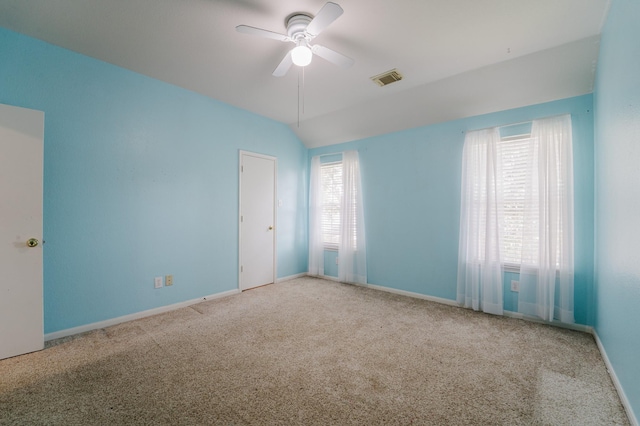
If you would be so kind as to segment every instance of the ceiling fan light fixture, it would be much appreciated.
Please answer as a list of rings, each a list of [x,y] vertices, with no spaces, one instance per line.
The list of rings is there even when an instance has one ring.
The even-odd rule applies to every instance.
[[[300,44],[294,48],[291,52],[291,57],[294,64],[302,67],[306,66],[310,64],[313,56],[311,49],[305,44]]]

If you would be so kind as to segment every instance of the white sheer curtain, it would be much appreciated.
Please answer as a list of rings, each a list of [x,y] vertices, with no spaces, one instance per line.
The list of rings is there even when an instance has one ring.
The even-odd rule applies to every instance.
[[[518,311],[525,314],[537,316],[547,321],[552,321],[556,318],[565,323],[574,323],[574,245],[573,232],[574,228],[572,130],[570,114],[533,121],[531,135],[532,141],[528,165],[528,177],[525,189],[525,198],[522,260],[520,272],[520,287]]]
[[[358,151],[345,151],[342,158],[343,172],[343,199],[340,212],[341,216],[340,224],[341,228],[341,234],[338,257],[339,261],[338,274],[338,279],[343,282],[360,283],[365,284],[367,280],[366,263],[366,244],[361,183]]]
[[[309,274],[317,276],[324,275],[324,246],[322,238],[321,224],[322,212],[322,198],[321,177],[320,160],[319,156],[314,156],[311,161],[309,201],[309,249],[308,270]]]
[[[503,218],[501,206],[501,172],[497,154],[497,144],[500,138],[498,128],[467,132],[463,150],[462,186],[458,268],[457,301],[462,306],[498,315],[503,315],[503,273],[500,256],[501,231],[503,227]]]

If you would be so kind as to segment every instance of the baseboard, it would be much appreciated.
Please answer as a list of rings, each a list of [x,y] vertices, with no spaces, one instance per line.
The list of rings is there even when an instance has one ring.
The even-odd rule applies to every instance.
[[[367,283],[368,284],[354,283],[349,283],[362,287],[369,288],[390,293],[401,295],[409,297],[416,298],[443,304],[453,306],[458,306],[456,302],[452,300],[422,294],[393,288],[384,286]],[[337,282],[341,282],[337,277],[327,276],[321,276],[307,275],[311,277],[325,279],[331,281]]]
[[[301,273],[288,276],[279,278],[277,278],[275,282],[278,283],[287,281],[307,276],[308,275],[305,271],[305,273]]]
[[[143,318],[178,309],[189,306],[209,300],[221,298],[240,293],[240,291],[236,289],[219,293],[173,304],[159,307],[118,317],[93,323],[45,334],[44,339],[46,341],[52,340],[77,334],[107,327],[134,320]]]
[[[395,289],[383,286],[371,284],[355,284],[357,285],[387,292],[425,300],[456,307],[460,307],[460,305],[454,300],[430,296],[418,293]],[[561,328],[570,329],[591,334],[593,333],[593,328],[585,325],[564,323],[556,321],[552,322],[546,321],[511,311],[504,311],[503,315],[507,317],[514,318],[537,323],[545,324]]]
[[[306,275],[312,278],[316,278],[323,279],[336,282],[342,282],[336,277],[324,275],[312,275],[308,274]]]
[[[520,319],[531,322],[548,325],[561,328],[568,329],[593,334],[593,328],[590,326],[580,324],[562,323],[564,322],[555,321],[551,322],[517,312],[504,310],[503,314],[504,316],[512,318]]]
[[[457,302],[453,300],[426,295],[419,293],[412,292],[388,287],[379,285],[371,284],[364,284],[354,283],[355,285],[367,288],[369,288],[386,292],[414,298],[421,299],[438,303],[451,306],[458,306]]]
[[[635,415],[629,401],[610,361],[603,345],[595,329],[594,329],[592,333],[594,337],[612,381],[616,389],[629,421],[632,426],[639,426],[638,420]]]

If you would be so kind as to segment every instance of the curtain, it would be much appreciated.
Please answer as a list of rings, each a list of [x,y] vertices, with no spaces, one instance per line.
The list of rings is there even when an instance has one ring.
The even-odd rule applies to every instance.
[[[309,249],[308,270],[310,275],[319,276],[324,275],[324,247],[322,239],[321,225],[322,209],[322,196],[321,179],[320,160],[319,156],[314,156],[311,160],[309,203]]]
[[[532,125],[530,154],[528,158],[528,176],[525,188],[525,198],[522,261],[520,271],[520,290],[518,308],[520,313],[536,316],[550,322],[555,318],[565,323],[573,323],[574,258],[573,235],[574,228],[572,132],[570,115],[534,120]]]
[[[358,151],[345,151],[342,159],[343,173],[343,198],[340,211],[341,217],[340,223],[341,231],[338,259],[338,277],[339,281],[365,284],[367,280],[366,263],[366,245],[361,183]]]
[[[460,228],[458,266],[457,301],[462,306],[498,315],[503,315],[503,272],[500,256],[500,246],[503,217],[501,207],[501,173],[497,153],[497,144],[500,138],[498,128],[467,132],[463,149]]]

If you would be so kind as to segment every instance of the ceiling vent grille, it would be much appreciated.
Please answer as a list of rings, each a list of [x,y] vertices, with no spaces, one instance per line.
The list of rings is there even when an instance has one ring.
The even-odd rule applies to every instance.
[[[371,77],[371,80],[380,86],[384,86],[400,80],[404,77],[402,75],[397,69],[393,69],[387,72]]]

